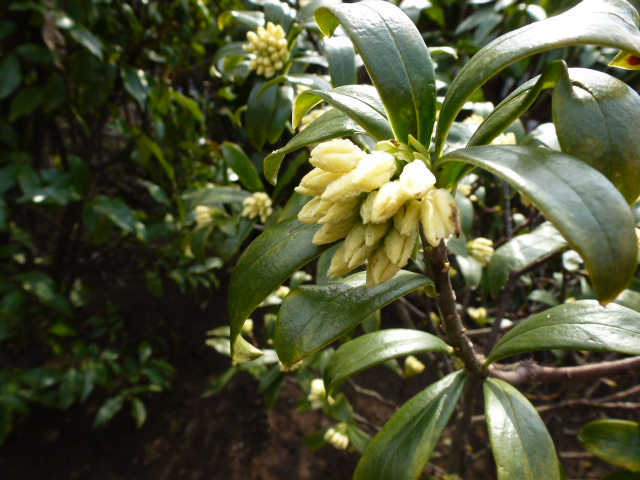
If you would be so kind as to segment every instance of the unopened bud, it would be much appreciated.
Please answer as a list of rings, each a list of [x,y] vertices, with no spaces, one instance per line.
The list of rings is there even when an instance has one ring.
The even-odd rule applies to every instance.
[[[381,223],[389,219],[398,211],[400,207],[407,199],[406,195],[398,181],[394,181],[385,184],[379,189],[378,193],[375,197],[371,209],[371,222],[376,223]]]
[[[394,277],[400,268],[392,262],[390,260],[386,254],[384,246],[380,246],[370,258],[367,267],[367,272],[366,285],[370,287],[381,284]]]
[[[408,198],[421,199],[430,190],[434,187],[436,180],[432,172],[428,170],[423,161],[415,160],[404,167],[399,179],[401,186]]]
[[[339,276],[343,276],[353,269],[349,267],[348,261],[345,258],[345,245],[346,241],[342,243],[336,251],[332,258],[330,266],[327,272],[327,277],[332,278]]]
[[[210,207],[202,205],[198,205],[195,209],[195,214],[196,224],[197,228],[202,228],[207,226],[211,224],[213,220]]]
[[[426,366],[418,359],[415,356],[411,355],[406,358],[404,364],[404,377],[409,378],[413,377],[421,373],[425,370]]]
[[[301,194],[318,196],[322,194],[328,185],[342,176],[342,174],[329,172],[323,170],[319,168],[315,168],[302,178],[299,186],[294,189]]]
[[[359,210],[360,200],[358,196],[341,202],[335,203],[328,209],[326,213],[317,223],[337,223],[353,216],[357,214]]]
[[[473,240],[472,240],[467,243],[467,248],[472,257],[476,259],[483,267],[488,265],[494,253],[493,242],[492,240],[483,237],[479,237]]]
[[[320,143],[311,151],[311,155],[309,160],[312,165],[328,172],[337,173],[345,173],[353,170],[367,154],[349,140],[345,139],[334,139],[327,142]]]
[[[312,240],[313,245],[320,245],[332,243],[346,237],[358,220],[358,216],[356,215],[336,223],[328,223],[323,225],[315,234]]]
[[[442,239],[448,239],[450,235],[459,236],[461,229],[461,223],[460,214],[455,200],[449,191],[445,189],[433,189],[421,200],[421,218],[423,230],[429,244],[436,248]]]
[[[400,268],[404,267],[408,262],[408,260],[414,248],[417,236],[417,230],[415,230],[409,235],[403,236],[397,229],[393,228],[385,237],[384,246],[385,252],[390,261]]]
[[[326,214],[328,210],[333,204],[330,202],[324,201],[319,197],[315,197],[303,206],[298,215],[300,222],[308,224],[315,224]]]
[[[327,430],[324,435],[324,440],[335,448],[341,450],[346,450],[349,445],[349,439],[347,435],[347,429],[348,427],[346,423],[343,422]]]
[[[420,202],[417,200],[411,200],[402,205],[393,217],[394,227],[399,231],[401,235],[407,235],[414,231],[418,228],[420,220],[420,211],[421,213]]]

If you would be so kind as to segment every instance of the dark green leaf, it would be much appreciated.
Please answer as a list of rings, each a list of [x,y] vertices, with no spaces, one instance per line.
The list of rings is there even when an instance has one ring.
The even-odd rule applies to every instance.
[[[84,47],[96,57],[101,61],[103,57],[103,46],[101,40],[88,30],[83,27],[75,27],[69,31],[69,33],[73,39]]]
[[[634,471],[640,471],[640,425],[636,422],[621,420],[598,420],[587,424],[579,434],[578,438],[584,444],[585,448],[600,458],[614,465]]]
[[[214,395],[221,391],[235,375],[238,371],[237,366],[233,366],[225,371],[224,373],[217,377],[212,381],[207,389],[203,395],[206,396]]]
[[[124,405],[125,396],[119,395],[118,396],[112,397],[106,400],[97,413],[93,423],[93,427],[96,427],[112,418],[121,410]]]
[[[640,55],[640,34],[637,29],[638,15],[635,9],[626,1],[618,0],[585,0],[567,12],[526,26],[501,36],[479,51],[462,69],[450,86],[439,116],[436,140],[436,158],[440,156],[443,150],[448,132],[461,109],[475,91],[497,73],[512,63],[528,56],[552,49],[574,45],[594,44],[622,49]]]
[[[501,380],[490,378],[484,381],[485,409],[491,444],[497,468],[499,480],[558,480],[562,478],[558,460],[553,442],[544,424],[534,407],[516,388]]]
[[[146,101],[151,91],[146,75],[142,70],[134,68],[128,65],[123,65],[121,69],[121,74],[124,84],[125,89],[136,101],[139,105],[141,110],[145,109]]]
[[[353,85],[334,88],[330,91],[313,90],[305,91],[297,97],[293,114],[293,127],[296,128],[305,114],[312,108],[323,100],[342,111],[357,123],[364,128],[366,132],[377,141],[393,139],[393,132],[386,117],[386,113],[375,88],[367,85]]]
[[[640,480],[640,472],[633,472],[626,470],[622,470],[609,475],[607,475],[599,480]]]
[[[278,94],[278,85],[272,85],[263,92],[264,81],[261,80],[256,82],[250,93],[245,114],[245,125],[248,137],[253,146],[258,150],[262,150],[267,139],[267,135],[276,109]]]
[[[275,333],[274,344],[279,357],[283,364],[291,365],[339,338],[362,322],[368,315],[397,299],[417,289],[433,284],[432,280],[423,275],[401,270],[394,278],[380,285],[369,287],[365,286],[366,272],[357,273],[337,282],[320,285],[303,285],[292,290],[285,298],[280,308]]]
[[[333,87],[356,84],[357,82],[356,57],[355,51],[352,43],[347,37],[334,37],[325,39],[325,46],[326,54],[329,65],[329,73]]]
[[[139,429],[145,422],[147,417],[147,411],[145,406],[142,400],[137,397],[133,397],[131,400],[131,409],[132,415],[136,423],[136,425]]]
[[[546,222],[531,233],[518,236],[498,248],[495,252],[488,266],[487,274],[490,293],[495,296],[506,284],[511,273],[530,266],[540,259],[551,253],[563,250],[567,245],[566,241],[552,224]]]
[[[239,145],[229,142],[223,142],[221,148],[223,157],[231,169],[237,174],[240,181],[244,187],[253,192],[264,191],[264,186],[261,181],[255,166]]]
[[[333,109],[322,115],[296,136],[285,146],[268,155],[265,159],[264,164],[264,174],[268,181],[274,185],[276,184],[278,171],[285,155],[308,145],[332,139],[362,133],[366,133],[364,129],[338,109]]]
[[[631,355],[640,355],[640,313],[613,302],[604,308],[592,300],[582,300],[555,307],[530,317],[507,333],[495,346],[486,361],[487,364],[512,355],[539,350],[555,349],[616,352]]]
[[[584,161],[604,174],[621,192],[629,204],[633,204],[640,196],[640,144],[637,140],[637,134],[640,129],[640,96],[623,82],[609,75],[589,69],[570,69],[570,79],[562,77],[553,92],[553,115],[559,142],[563,151]]]
[[[280,285],[298,269],[318,256],[333,245],[329,244],[318,246],[310,243],[319,225],[306,225],[298,221],[297,217],[292,217],[277,224],[263,233],[246,249],[236,265],[230,281],[228,307],[231,320],[231,342],[233,357],[237,361],[247,361],[253,358],[242,357],[239,347],[248,347],[239,335],[245,321],[254,310]]]
[[[452,348],[439,338],[428,333],[415,330],[401,329],[388,329],[371,333],[357,338],[341,346],[333,356],[324,371],[324,383],[329,394],[336,390],[346,379],[358,373],[392,359],[424,352],[433,352],[452,353]]]
[[[221,186],[215,186],[213,187],[202,188],[185,194],[183,196],[186,208],[190,210],[199,205],[206,205],[232,203],[242,202],[246,198],[252,195],[248,192],[237,188]]]
[[[435,76],[429,52],[420,33],[408,17],[398,8],[387,2],[366,0],[358,3],[319,7],[314,14],[321,31],[330,37],[340,24],[348,34],[361,56],[374,85],[377,89],[384,104],[396,139],[404,143],[408,143],[408,134],[414,135],[422,145],[428,148],[435,119],[436,101]]]
[[[41,87],[32,87],[26,88],[20,90],[11,103],[9,114],[9,121],[13,122],[23,116],[30,113],[42,105],[42,104],[45,99],[45,90]]]
[[[364,453],[353,476],[353,480],[415,480],[419,478],[439,441],[440,436],[456,407],[468,375],[462,370],[451,374],[428,387],[410,400],[391,418],[374,438]]]
[[[279,85],[277,88],[277,96],[276,103],[272,118],[269,123],[269,127],[267,131],[267,141],[271,144],[276,143],[280,138],[291,117],[293,100],[294,95],[293,88],[289,85]]]
[[[584,260],[591,277],[597,298],[605,305],[627,287],[636,270],[637,262],[637,242],[633,217],[626,201],[614,186],[600,173],[574,157],[540,147],[510,146],[483,146],[457,150],[441,158],[435,166],[439,178],[451,178],[447,163],[452,161],[451,168],[456,169],[460,164],[454,162],[466,162],[489,171],[508,182],[519,191],[526,195],[555,226]]]
[[[15,55],[9,55],[0,61],[0,100],[8,97],[19,87],[22,80],[22,75],[20,63]]]
[[[121,229],[130,233],[135,233],[142,225],[137,219],[133,211],[121,198],[113,198],[102,195],[99,195],[93,199],[93,203],[95,211],[107,217]]]

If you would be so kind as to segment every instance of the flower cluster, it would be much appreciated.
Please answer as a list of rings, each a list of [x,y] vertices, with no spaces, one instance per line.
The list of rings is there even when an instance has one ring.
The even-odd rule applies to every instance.
[[[264,224],[273,211],[272,206],[272,202],[269,196],[263,192],[255,192],[252,196],[244,199],[242,203],[243,203],[244,208],[241,214],[244,217],[248,217],[253,219],[259,216],[262,223]]]
[[[323,439],[330,444],[335,448],[341,450],[346,450],[349,445],[349,439],[347,433],[348,425],[344,421],[330,428],[325,432]]]
[[[288,44],[282,26],[268,22],[266,29],[260,25],[256,32],[247,32],[248,44],[243,45],[243,49],[256,57],[251,60],[249,64],[249,70],[256,70],[257,74],[270,78],[279,70],[283,68],[284,64],[289,58]]]
[[[310,162],[315,168],[304,177],[296,189],[298,193],[315,197],[303,207],[298,216],[302,223],[323,225],[313,237],[313,244],[322,245],[345,239],[334,255],[328,273],[329,278],[344,275],[367,261],[367,286],[378,285],[390,279],[407,264],[416,244],[420,221],[430,245],[434,247],[452,234],[460,235],[460,218],[456,203],[448,190],[434,188],[435,178],[421,159],[399,162],[389,152],[377,151],[367,154],[349,140],[337,139],[317,145],[311,152]]]
[[[472,240],[467,243],[467,248],[471,256],[474,258],[484,267],[488,265],[494,253],[493,242],[492,240],[483,237],[479,237]]]
[[[195,216],[196,224],[197,228],[203,228],[211,224],[213,220],[211,209],[210,207],[203,205],[198,205],[195,209]]]

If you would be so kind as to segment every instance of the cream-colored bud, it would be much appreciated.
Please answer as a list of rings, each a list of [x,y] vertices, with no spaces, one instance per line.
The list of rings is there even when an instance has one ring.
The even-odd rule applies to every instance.
[[[321,194],[321,192],[319,193],[315,190],[304,187],[300,185],[296,187],[295,186],[294,191],[303,195],[312,196],[316,196]]]
[[[339,276],[343,276],[353,269],[349,267],[348,261],[346,261],[344,251],[345,253],[345,243],[340,244],[340,246],[336,251],[332,258],[330,266],[327,272],[327,277],[332,278]]]
[[[351,172],[344,175],[327,186],[321,197],[325,200],[336,203],[345,201],[356,197],[362,193],[362,191],[358,185],[354,181]]]
[[[268,194],[261,192],[255,192],[252,196],[243,200],[243,204],[244,208],[241,214],[243,216],[252,219],[259,217],[261,222],[265,223],[273,211],[272,206],[272,202]]]
[[[289,294],[290,290],[290,288],[284,285],[279,286],[274,292],[274,295],[279,298],[283,299]]]
[[[378,188],[389,182],[396,168],[395,164],[395,160],[393,156],[387,153],[374,151],[359,162],[357,166],[350,174],[354,182],[362,192],[369,192]]]
[[[320,378],[316,378],[311,381],[310,387],[310,391],[307,397],[307,399],[311,404],[312,409],[322,408],[323,404],[326,399],[326,392],[323,380]]]
[[[433,189],[421,200],[421,218],[423,230],[429,244],[436,248],[442,239],[448,239],[450,235],[459,236],[461,229],[461,220],[459,211],[455,200],[449,191],[445,189]]]
[[[263,75],[268,78],[274,75],[276,71],[284,68],[284,62],[288,60],[289,56],[286,40],[284,40],[284,44],[280,43],[284,38],[284,31],[282,26],[268,22],[266,30],[263,26],[258,27],[257,32],[247,32],[247,39],[250,43],[242,46],[244,50],[256,56],[256,58],[251,60],[249,64],[249,70],[255,70],[259,75]]]
[[[241,332],[249,335],[253,333],[254,323],[252,319],[248,318],[243,325],[242,328]]]
[[[346,450],[349,445],[349,439],[347,433],[347,429],[348,427],[346,423],[343,422],[327,430],[324,435],[324,440],[335,448],[341,450]]]
[[[371,209],[371,222],[376,223],[381,223],[389,219],[398,212],[399,209],[407,199],[406,194],[402,188],[399,181],[395,181],[384,184],[379,190],[373,202]]]
[[[387,233],[391,229],[392,223],[387,221],[382,223],[370,223],[366,225],[366,228],[364,240],[365,244],[370,247],[375,247],[383,238]]]
[[[517,140],[515,134],[512,132],[508,132],[506,133],[502,133],[491,142],[491,145],[517,145]]]
[[[350,171],[355,168],[360,161],[366,156],[366,153],[354,144],[349,139],[334,139],[327,142],[319,143],[311,152],[309,161],[312,165],[328,172],[339,173],[345,173]]]
[[[251,31],[247,33],[247,40],[252,43],[250,44],[255,44],[259,42],[259,39],[256,33],[252,31]]]
[[[494,253],[493,242],[492,240],[483,237],[479,237],[472,240],[467,243],[467,248],[472,257],[476,259],[483,267],[488,265]]]
[[[332,223],[324,224],[315,234],[311,242],[316,245],[321,245],[335,242],[346,237],[358,220],[358,216],[354,214],[354,216],[336,223]]]
[[[394,263],[398,267],[403,268],[408,262],[408,260],[413,252],[417,236],[417,230],[414,230],[410,235],[401,235],[397,229],[394,228],[386,235],[384,243],[385,252],[390,261]]]
[[[195,216],[196,224],[197,228],[204,228],[212,223],[213,219],[210,207],[202,205],[198,205],[195,209]]]
[[[328,108],[316,108],[308,113],[302,118],[298,127],[299,130],[302,131],[310,125],[314,121],[329,110]]]
[[[384,246],[380,246],[370,258],[367,267],[366,285],[370,287],[381,284],[394,277],[400,268],[392,262],[390,260],[386,254]]]
[[[408,198],[421,199],[430,190],[434,187],[436,180],[432,172],[428,170],[425,164],[420,160],[415,160],[405,166],[399,178],[400,183]]]
[[[404,377],[409,378],[413,377],[421,373],[425,370],[426,366],[419,360],[415,356],[409,355],[411,356],[406,357],[404,364]]]
[[[367,224],[371,222],[371,217],[372,207],[378,192],[377,190],[369,193],[365,201],[361,204],[360,211],[360,215],[364,224]]]
[[[421,208],[419,200],[410,200],[402,205],[393,217],[394,227],[403,235],[408,235],[417,229],[419,225]]]
[[[488,320],[488,311],[483,307],[473,308],[475,307],[469,307],[467,310],[469,317],[473,319],[477,323],[481,326],[486,325]]]
[[[355,215],[359,212],[360,198],[355,197],[341,202],[335,203],[328,209],[326,213],[317,223],[337,223],[342,221]]]
[[[343,260],[347,263],[349,270],[351,270],[362,264],[372,254],[376,247],[376,245],[370,246],[366,244],[366,232],[369,227],[359,222],[351,231],[345,239],[344,245]]]
[[[304,205],[298,214],[298,218],[302,223],[311,224],[316,224],[326,213],[328,209],[332,206],[331,202],[324,201],[319,197],[314,198]]]

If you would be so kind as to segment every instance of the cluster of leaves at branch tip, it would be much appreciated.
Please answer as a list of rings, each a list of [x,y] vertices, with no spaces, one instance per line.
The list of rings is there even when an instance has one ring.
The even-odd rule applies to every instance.
[[[248,44],[243,45],[243,49],[249,53],[256,56],[249,62],[249,70],[255,70],[258,75],[262,75],[268,78],[272,77],[275,73],[283,68],[284,64],[289,58],[289,53],[287,41],[282,26],[268,22],[266,29],[260,25],[255,33],[252,31],[247,33]]]
[[[244,208],[241,214],[244,217],[248,217],[249,219],[253,219],[259,217],[261,222],[265,223],[273,211],[272,205],[272,201],[266,192],[254,192],[251,197],[244,198],[243,203]]]
[[[406,264],[414,251],[420,224],[430,245],[434,247],[452,235],[459,236],[461,229],[460,213],[454,199],[449,190],[434,188],[436,179],[421,158],[407,160],[389,153],[388,142],[383,142],[369,155],[347,139],[336,139],[320,144],[311,151],[310,162],[315,168],[304,177],[296,189],[298,193],[315,197],[303,207],[298,216],[301,222],[309,224],[323,224],[311,241],[318,246],[345,239],[333,257],[328,273],[329,277],[342,276],[367,261],[367,286],[373,286],[383,283],[395,276]]]

